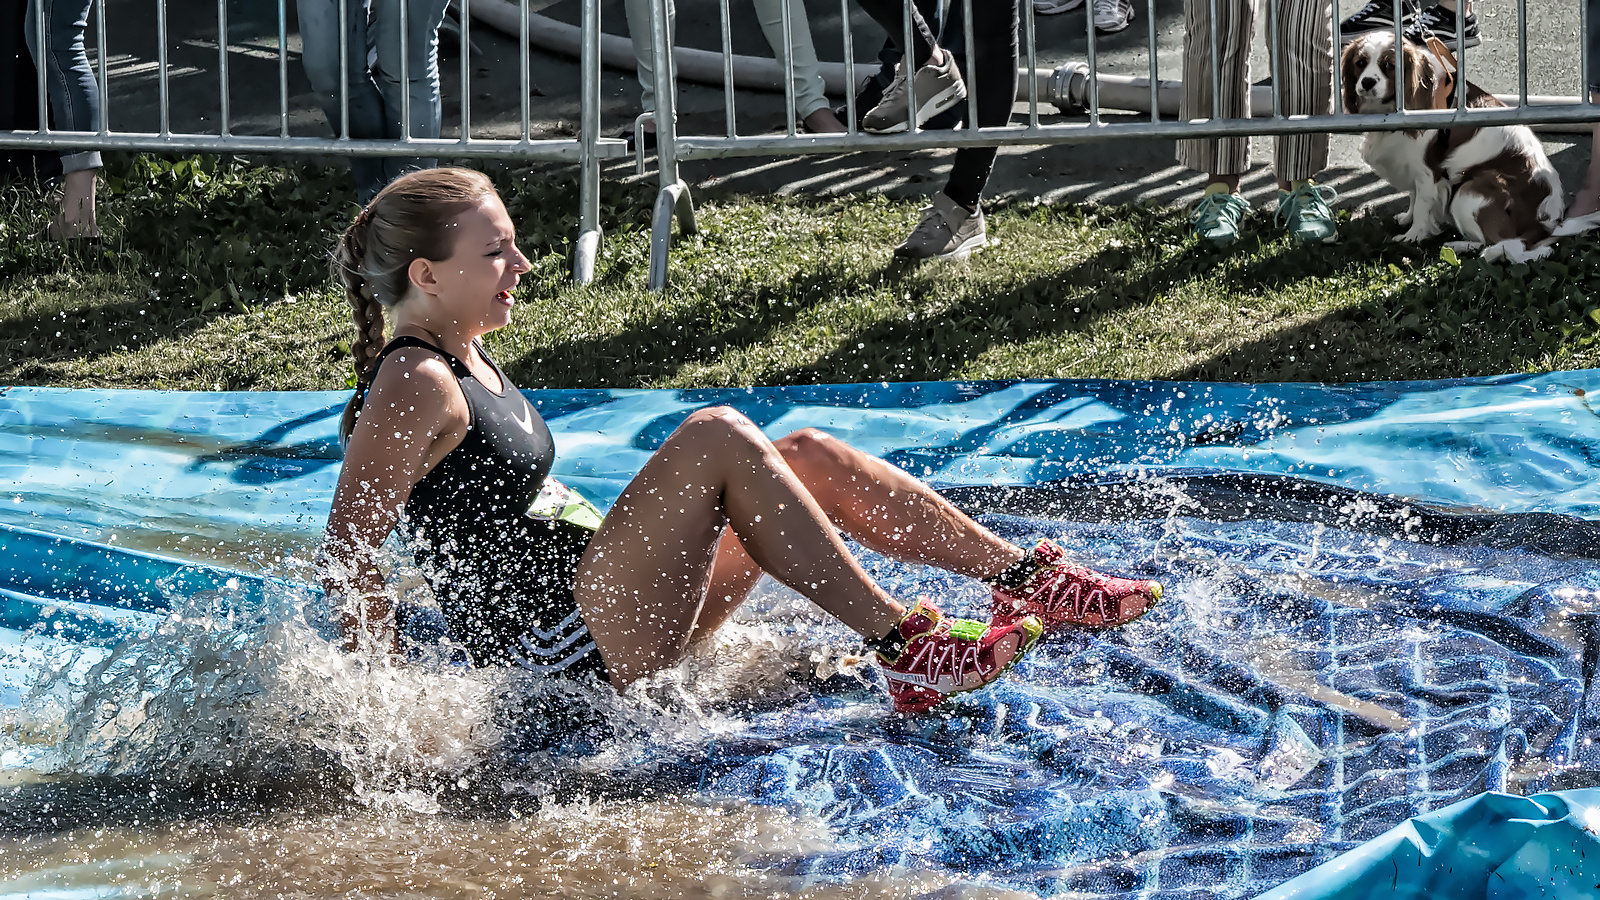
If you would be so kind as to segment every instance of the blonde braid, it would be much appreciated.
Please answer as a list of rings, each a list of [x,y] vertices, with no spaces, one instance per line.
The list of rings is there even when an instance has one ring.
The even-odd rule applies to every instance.
[[[376,295],[376,287],[368,281],[365,271],[368,232],[371,222],[371,206],[346,229],[338,246],[333,268],[335,275],[345,288],[346,298],[351,308],[351,318],[357,329],[356,339],[351,343],[351,352],[358,382],[363,385],[371,381],[373,365],[383,346],[385,323],[382,305]]]

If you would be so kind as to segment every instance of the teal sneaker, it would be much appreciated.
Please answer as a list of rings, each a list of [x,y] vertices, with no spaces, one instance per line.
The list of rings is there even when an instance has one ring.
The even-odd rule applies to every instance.
[[[1291,191],[1278,191],[1277,226],[1285,228],[1292,238],[1302,243],[1334,243],[1337,239],[1334,217],[1330,204],[1336,200],[1337,194],[1333,188],[1307,180],[1301,182]]]
[[[1241,195],[1224,190],[1208,190],[1192,210],[1189,219],[1193,231],[1201,238],[1220,248],[1231,245],[1238,239],[1241,219],[1250,211],[1250,205]]]

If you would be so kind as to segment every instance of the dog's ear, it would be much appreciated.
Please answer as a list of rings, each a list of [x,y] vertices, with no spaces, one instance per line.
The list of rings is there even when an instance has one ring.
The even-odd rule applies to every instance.
[[[1340,62],[1340,76],[1342,100],[1345,113],[1354,113],[1358,112],[1358,100],[1356,94],[1357,61],[1362,51],[1365,40],[1356,40],[1346,46],[1342,52]]]
[[[1434,107],[1434,90],[1437,83],[1437,75],[1431,54],[1408,41],[1403,43],[1406,70],[1405,75],[1405,107],[1409,110],[1430,109]]]

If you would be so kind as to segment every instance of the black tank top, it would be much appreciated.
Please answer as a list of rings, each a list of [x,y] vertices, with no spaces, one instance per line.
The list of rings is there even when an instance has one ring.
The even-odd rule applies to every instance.
[[[554,456],[553,440],[544,421],[478,343],[473,348],[501,379],[500,393],[480,382],[462,361],[420,339],[404,335],[390,342],[379,357],[379,366],[394,351],[410,346],[434,352],[447,362],[460,385],[469,407],[469,423],[462,441],[414,486],[405,506],[400,530],[435,594],[454,639],[463,644],[477,665],[517,664],[544,674],[605,673],[572,593],[573,576],[593,529],[572,522],[530,515],[530,508],[548,479]]]

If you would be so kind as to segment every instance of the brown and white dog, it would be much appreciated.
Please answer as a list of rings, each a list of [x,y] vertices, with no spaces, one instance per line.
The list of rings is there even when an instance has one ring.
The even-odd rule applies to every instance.
[[[1369,132],[1362,146],[1362,157],[1381,178],[1410,195],[1410,206],[1395,219],[1408,229],[1395,240],[1415,243],[1435,236],[1452,223],[1466,240],[1449,245],[1459,250],[1481,249],[1484,260],[1526,261],[1548,256],[1556,239],[1600,226],[1600,214],[1564,219],[1564,193],[1557,174],[1532,131],[1523,125]],[[1458,81],[1447,52],[1408,38],[1400,41],[1405,63],[1403,88],[1397,81],[1394,33],[1380,32],[1359,37],[1343,50],[1340,70],[1344,108],[1351,113],[1394,112],[1396,91],[1402,92],[1406,110],[1455,109],[1457,89],[1465,89],[1467,108],[1502,107],[1506,104],[1464,79]]]

